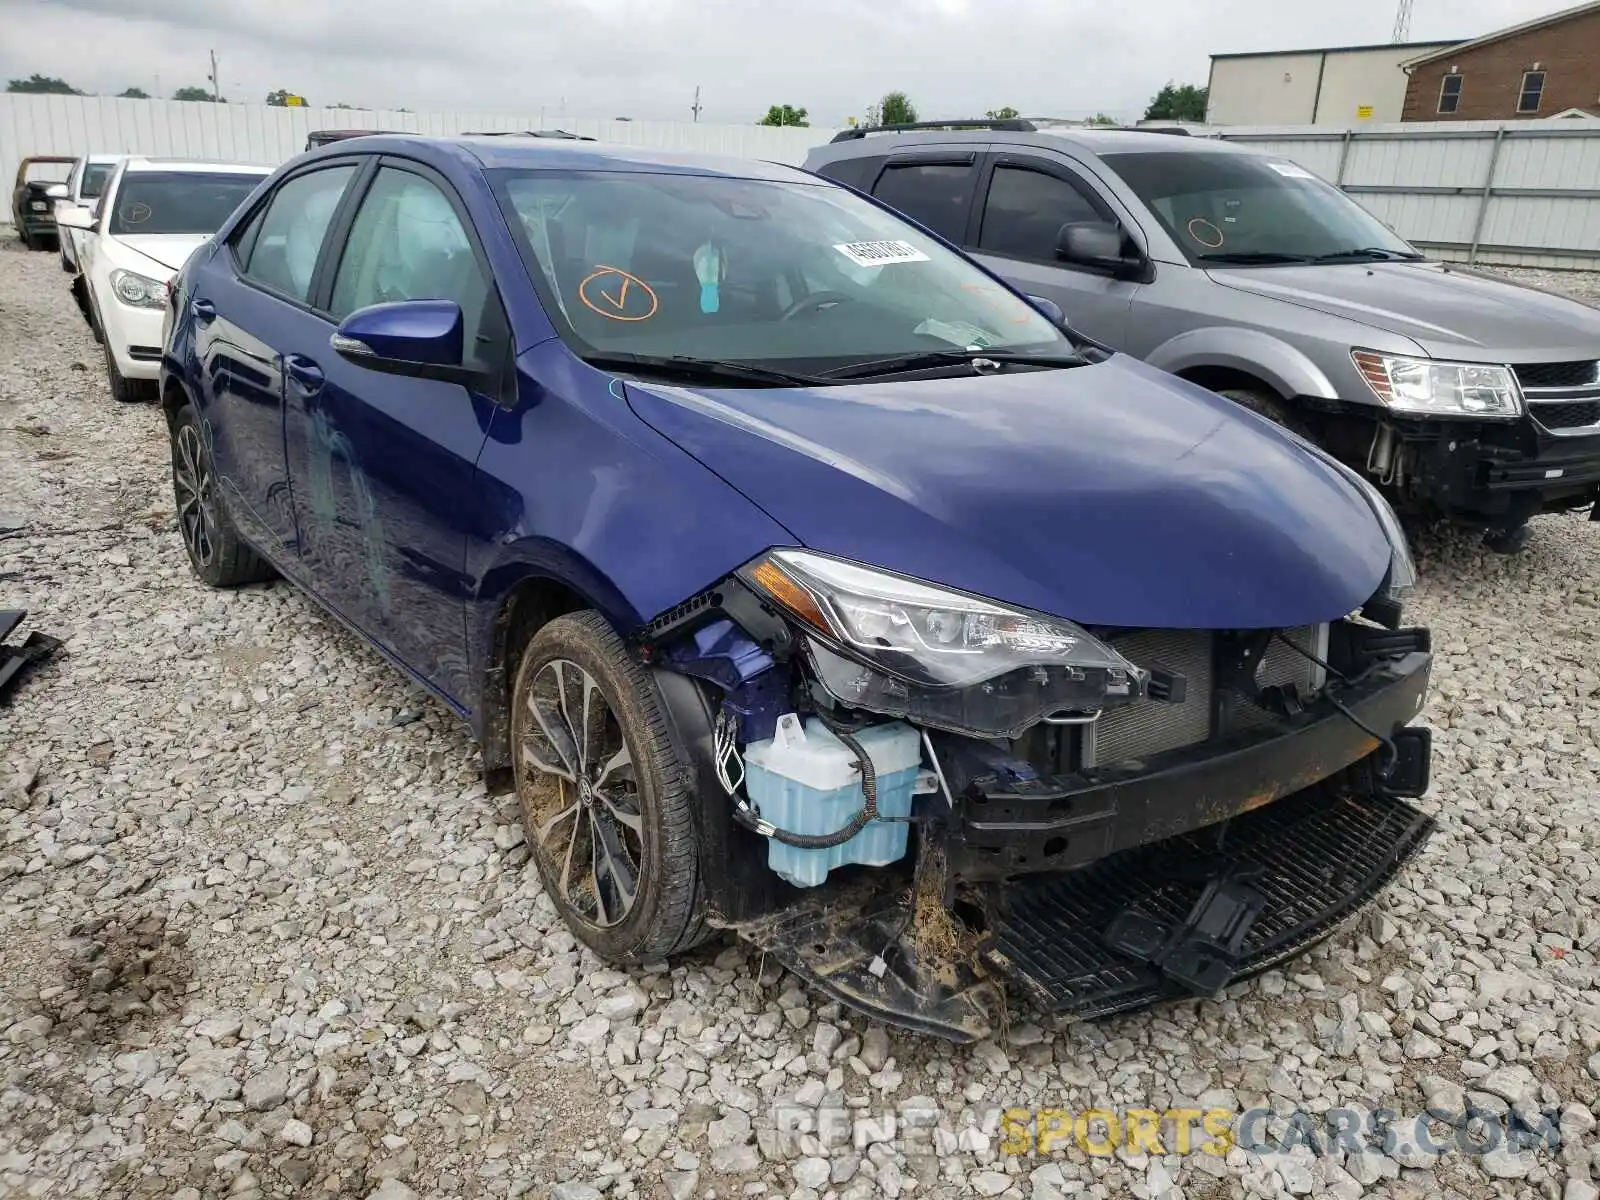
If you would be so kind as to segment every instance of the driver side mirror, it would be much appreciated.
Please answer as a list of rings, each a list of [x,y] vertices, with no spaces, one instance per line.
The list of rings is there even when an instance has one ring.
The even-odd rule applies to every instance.
[[[95,212],[78,206],[72,206],[64,209],[56,215],[56,221],[59,226],[92,231],[96,225],[97,217]]]
[[[55,183],[48,186],[45,193],[47,198],[52,199],[67,199],[70,195],[70,191],[65,183]]]
[[[1136,278],[1144,272],[1143,256],[1127,254],[1128,239],[1119,225],[1103,222],[1076,222],[1062,225],[1058,233],[1056,252],[1058,258],[1066,263],[1106,272],[1118,279]]]
[[[332,349],[348,362],[380,373],[480,387],[484,384],[483,374],[464,365],[464,321],[461,307],[452,300],[426,299],[381,303],[349,313],[329,340]]]

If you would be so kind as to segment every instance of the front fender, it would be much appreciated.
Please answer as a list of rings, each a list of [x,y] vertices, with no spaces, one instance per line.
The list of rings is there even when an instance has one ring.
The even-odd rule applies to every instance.
[[[1285,399],[1303,396],[1332,400],[1341,398],[1332,381],[1306,354],[1278,338],[1257,330],[1226,327],[1206,327],[1189,331],[1172,338],[1144,358],[1148,364],[1173,374],[1199,368],[1222,368],[1239,371],[1260,379]]]

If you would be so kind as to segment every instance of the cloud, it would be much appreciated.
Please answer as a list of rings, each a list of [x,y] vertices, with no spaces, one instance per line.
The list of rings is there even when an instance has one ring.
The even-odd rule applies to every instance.
[[[703,121],[739,123],[755,120],[772,102],[806,106],[814,124],[841,124],[890,89],[906,90],[926,118],[974,115],[1005,104],[1037,115],[1082,116],[1101,111],[1132,119],[1166,80],[1204,83],[1212,52],[1387,41],[1394,14],[1388,0],[1351,5],[1287,5],[1278,0],[1143,0],[1118,6],[1093,0],[817,0],[790,6],[755,0],[431,0],[0,0],[0,20],[11,33],[0,47],[0,73],[9,78],[38,72],[63,77],[84,90],[113,93],[131,85],[168,95],[181,86],[204,86],[210,49],[217,52],[225,96],[257,102],[273,89],[289,88],[316,102],[484,114],[488,112],[687,120],[696,85],[702,87]],[[1545,11],[1551,0],[1459,0],[1416,15],[1414,38],[1472,37]]]

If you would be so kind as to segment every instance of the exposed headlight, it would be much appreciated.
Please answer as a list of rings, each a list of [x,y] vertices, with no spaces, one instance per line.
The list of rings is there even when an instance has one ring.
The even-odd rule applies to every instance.
[[[1148,675],[1077,625],[831,557],[798,550],[780,550],[767,555],[741,573],[745,580],[782,608],[806,632],[809,657],[823,688],[845,705],[983,737],[1013,737],[1045,718],[1087,720],[1106,707],[1136,699],[1144,693]]]
[[[165,284],[131,271],[118,269],[111,272],[110,281],[117,298],[127,305],[145,308],[161,308],[166,300]]]
[[[1504,366],[1439,361],[1383,354],[1361,349],[1352,350],[1352,358],[1373,392],[1393,411],[1418,416],[1465,416],[1483,418],[1516,418],[1523,412],[1521,394],[1512,370]]]
[[[47,201],[29,201],[29,208],[34,211],[45,211],[50,207]]]

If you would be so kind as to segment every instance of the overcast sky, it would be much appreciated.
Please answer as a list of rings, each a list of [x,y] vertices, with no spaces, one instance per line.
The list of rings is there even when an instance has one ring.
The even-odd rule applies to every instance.
[[[654,0],[0,0],[0,79],[39,73],[61,77],[82,90],[111,94],[133,85],[168,96],[180,86],[205,86],[208,50],[216,50],[223,93],[229,100],[259,102],[274,88],[297,91],[316,104],[443,110],[650,119],[689,119],[695,86],[702,86],[703,121],[747,123],[778,102],[808,107],[814,125],[839,125],[890,89],[906,90],[924,117],[972,116],[1005,104],[1031,115],[1136,117],[1164,81],[1205,83],[1210,53],[1389,41],[1397,0],[1349,0],[1317,4],[1282,0]],[[1470,38],[1556,8],[1549,0],[1415,0],[1412,40]]]

